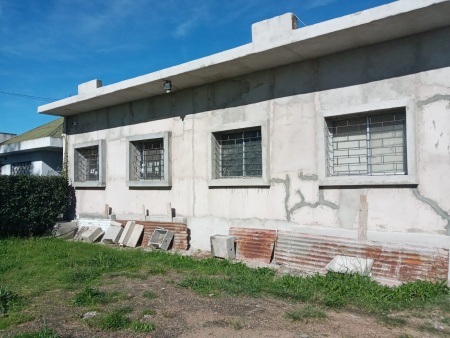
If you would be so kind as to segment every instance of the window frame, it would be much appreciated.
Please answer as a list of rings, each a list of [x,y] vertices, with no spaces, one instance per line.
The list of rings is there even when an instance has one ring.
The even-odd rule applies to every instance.
[[[417,185],[418,183],[416,172],[416,161],[415,128],[416,123],[415,114],[415,106],[413,101],[409,99],[396,100],[380,102],[330,110],[323,110],[318,112],[316,132],[316,138],[317,145],[319,186],[344,186],[399,185]],[[350,118],[358,116],[365,116],[374,114],[391,109],[404,109],[406,118],[406,162],[407,174],[387,175],[351,175],[329,176],[327,170],[327,165],[326,146],[327,138],[325,134],[326,123],[326,119],[344,116]]]
[[[226,124],[210,128],[207,134],[208,156],[208,187],[266,187],[270,186],[270,169],[269,158],[270,154],[269,143],[269,125],[267,120],[260,121],[250,121]],[[222,133],[244,130],[254,128],[260,128],[261,134],[261,153],[262,173],[261,177],[227,177],[215,178],[215,172],[216,170],[214,160],[215,155],[214,152],[215,151],[214,144],[216,140],[215,134]]]
[[[18,175],[25,175],[29,176],[33,175],[33,162],[31,161],[23,161],[21,162],[15,162],[10,164],[10,173],[15,176]],[[28,167],[29,171],[26,173],[14,173],[14,170],[15,166],[22,166],[25,165]]]
[[[71,179],[74,187],[106,187],[106,175],[105,177],[106,169],[106,151],[105,140],[97,140],[88,142],[74,144],[72,147]],[[77,150],[84,148],[92,147],[94,146],[98,147],[99,176],[97,181],[80,182],[75,180],[76,174],[76,163],[75,158]]]
[[[131,136],[126,138],[126,186],[131,187],[156,187],[171,187],[172,183],[171,172],[171,131],[163,131],[165,132],[150,133],[148,134]],[[163,171],[164,179],[160,180],[130,180],[131,171],[130,169],[131,161],[133,142],[146,141],[150,141],[162,138],[163,142],[164,155],[163,162],[164,169]]]

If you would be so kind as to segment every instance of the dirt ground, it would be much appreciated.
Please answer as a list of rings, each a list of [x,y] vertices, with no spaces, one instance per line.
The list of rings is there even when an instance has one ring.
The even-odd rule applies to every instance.
[[[133,310],[129,315],[133,320],[148,321],[156,324],[156,330],[150,333],[135,333],[129,329],[121,331],[104,331],[88,326],[88,320],[82,318],[82,314],[93,309],[72,306],[68,304],[76,291],[69,293],[65,291],[53,291],[34,299],[32,304],[26,308],[36,319],[11,330],[0,332],[3,338],[21,332],[29,332],[46,326],[54,330],[62,337],[183,337],[189,338],[200,337],[275,337],[280,338],[349,337],[446,337],[450,331],[450,327],[442,322],[442,313],[404,313],[399,316],[406,320],[406,324],[399,326],[390,326],[374,317],[357,311],[324,309],[328,319],[314,319],[303,321],[292,321],[286,317],[286,311],[301,308],[304,304],[271,298],[227,297],[216,298],[213,294],[208,297],[196,295],[192,290],[180,287],[178,283],[182,276],[175,275],[152,276],[145,280],[120,277],[109,278],[107,283],[100,287],[101,291],[120,291],[124,293],[123,299],[105,306],[97,306],[96,311],[101,312],[129,305]],[[158,297],[151,299],[143,297],[144,291],[153,291]],[[155,314],[143,317],[143,310],[153,309]]]

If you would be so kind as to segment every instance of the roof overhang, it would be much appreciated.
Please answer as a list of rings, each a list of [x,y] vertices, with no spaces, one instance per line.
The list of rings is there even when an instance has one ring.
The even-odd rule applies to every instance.
[[[0,146],[0,156],[10,155],[18,153],[37,151],[45,150],[50,151],[55,151],[59,150],[62,151],[63,147],[63,142],[62,138],[46,137],[36,139],[19,142],[3,145]]]
[[[38,113],[61,116],[69,116],[132,101],[165,94],[163,84],[165,80],[171,80],[177,91],[262,70],[332,54],[339,52],[432,30],[450,25],[450,0],[400,0],[389,4],[299,29],[292,29],[262,43],[253,36],[252,43],[186,63],[102,87],[80,92],[76,95],[38,107]],[[270,23],[271,19],[252,25],[264,28],[266,22]]]

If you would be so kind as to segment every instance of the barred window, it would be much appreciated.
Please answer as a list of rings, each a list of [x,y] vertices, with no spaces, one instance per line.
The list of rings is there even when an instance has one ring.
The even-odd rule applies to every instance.
[[[91,147],[77,148],[75,150],[75,182],[90,182],[99,180],[99,146],[89,146]]]
[[[167,131],[159,132],[141,135],[135,135],[127,137],[127,151],[126,156],[127,160],[126,167],[127,186],[132,187],[166,188],[171,186],[170,150],[170,146],[171,132]]]
[[[14,175],[31,175],[32,173],[32,164],[29,160],[29,162],[25,162],[15,163],[11,165],[11,174]]]
[[[257,177],[262,177],[262,166],[261,127],[256,128],[244,129],[239,130],[220,132],[214,133],[213,152],[214,178],[234,178]]]
[[[350,117],[327,118],[325,126],[326,142],[327,172],[328,176],[353,175],[366,175],[370,176],[381,175],[407,175],[406,123],[406,116],[405,109],[392,109],[372,114],[360,114]]]
[[[137,141],[131,142],[132,152],[130,179],[134,181],[145,180],[164,180],[164,147],[163,138],[158,139]]]

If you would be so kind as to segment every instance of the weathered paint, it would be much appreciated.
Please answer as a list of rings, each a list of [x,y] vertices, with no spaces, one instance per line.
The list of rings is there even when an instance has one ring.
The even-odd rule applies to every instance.
[[[256,229],[249,229],[232,227],[229,231],[230,236],[236,237],[236,257],[237,259],[253,261],[265,263],[270,263],[272,259],[276,235],[276,230]]]
[[[325,266],[337,255],[367,258],[373,259],[372,275],[376,278],[393,279],[403,282],[422,279],[431,281],[446,280],[448,275],[449,250],[417,246],[354,240],[327,236],[316,236],[303,233],[287,231],[278,231],[274,262],[288,268],[308,273],[326,273]]]

